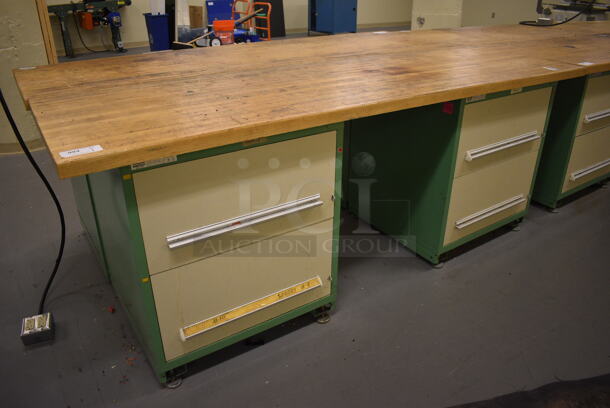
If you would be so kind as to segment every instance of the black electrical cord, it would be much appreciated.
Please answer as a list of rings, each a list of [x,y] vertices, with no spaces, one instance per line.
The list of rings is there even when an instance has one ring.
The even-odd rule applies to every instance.
[[[523,21],[519,22],[519,24],[528,26],[545,27],[549,27],[558,26],[569,22],[577,18],[583,14],[584,13],[591,10],[593,8],[592,5],[590,5],[579,12],[570,18],[558,23],[548,24],[541,24],[535,21]]]
[[[38,314],[43,314],[44,310],[44,304],[51,285],[59,268],[64,251],[66,232],[64,213],[60,203],[53,189],[31,154],[18,129],[1,90],[0,91],[0,99],[3,109],[15,135],[20,145],[28,159],[50,194],[56,206],[59,215],[61,226],[61,239],[58,253],[54,268],[47,282],[39,304]]]
[[[103,51],[94,50],[88,47],[84,41],[81,34],[80,28],[77,17],[76,9],[74,9],[72,13],[78,36],[80,41],[86,50],[91,51],[89,52],[94,53],[105,52]]]

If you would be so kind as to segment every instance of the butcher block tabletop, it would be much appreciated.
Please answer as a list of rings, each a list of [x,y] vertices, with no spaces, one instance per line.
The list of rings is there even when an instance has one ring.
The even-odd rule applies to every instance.
[[[155,53],[73,62],[14,71],[25,104],[31,109],[61,177],[66,178],[102,171],[136,163],[353,119],[493,92],[557,81],[610,70],[610,22],[575,22],[553,27],[531,27],[518,25],[404,32],[361,33]]]

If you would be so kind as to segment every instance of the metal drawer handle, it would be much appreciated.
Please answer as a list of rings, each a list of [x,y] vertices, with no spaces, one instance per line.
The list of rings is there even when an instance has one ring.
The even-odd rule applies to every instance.
[[[588,124],[595,121],[608,117],[610,117],[610,109],[607,109],[602,111],[585,115],[584,123]]]
[[[297,212],[323,205],[323,201],[320,200],[320,194],[315,195],[254,212],[244,215],[177,234],[170,235],[165,238],[170,249],[174,249],[216,236],[251,226]]]
[[[601,169],[609,165],[610,165],[610,158],[608,158],[608,159],[575,172],[570,175],[570,180],[574,182],[581,178],[585,176]]]
[[[479,148],[470,150],[466,152],[465,160],[469,162],[475,159],[480,158],[493,153],[512,147],[535,140],[540,139],[540,136],[536,130],[514,137],[492,144]]]
[[[499,213],[522,203],[526,201],[525,195],[521,194],[519,195],[499,203],[493,206],[478,212],[459,220],[455,222],[455,227],[460,230],[468,226],[483,220],[491,216]]]

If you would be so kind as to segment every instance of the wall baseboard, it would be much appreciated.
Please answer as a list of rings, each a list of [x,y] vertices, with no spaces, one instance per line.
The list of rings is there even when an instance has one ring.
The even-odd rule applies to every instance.
[[[16,154],[23,153],[22,149],[18,143],[0,143],[0,155]],[[26,144],[29,150],[34,151],[43,149],[47,149],[42,139],[33,139],[35,140],[26,141]]]
[[[365,30],[375,28],[384,28],[401,27],[405,27],[405,29],[410,29],[411,25],[411,21],[404,21],[402,22],[375,23],[373,24],[358,24],[357,27],[358,30]],[[296,28],[288,29],[286,31],[287,34],[299,34],[307,32],[307,27],[300,28]]]
[[[149,46],[149,43],[146,41],[142,42],[133,42],[124,44],[125,49],[129,50],[131,48],[136,48],[140,47]],[[74,47],[75,54],[86,54],[91,52],[86,49],[81,47]],[[112,51],[105,48],[101,45],[94,45],[90,47],[90,48],[96,51]],[[63,48],[59,48],[61,49],[57,49],[57,57],[65,57],[65,52]]]

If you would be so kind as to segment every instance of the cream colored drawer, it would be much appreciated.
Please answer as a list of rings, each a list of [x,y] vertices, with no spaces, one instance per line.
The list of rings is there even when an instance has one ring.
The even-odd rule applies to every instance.
[[[230,250],[234,248],[301,228],[333,217],[334,205],[333,201],[335,173],[336,133],[331,132],[267,145],[137,173],[133,177],[145,249],[150,273],[154,274]]]
[[[446,227],[444,243],[446,245],[508,217],[522,211],[527,208],[538,152],[531,152],[524,155],[520,155],[499,163],[492,167],[454,179]]]
[[[610,75],[588,78],[587,86],[585,92],[582,108],[576,135],[578,136],[610,125]]]
[[[543,134],[552,90],[551,86],[531,91],[475,103],[467,104],[465,107],[456,162],[455,177],[459,177],[494,165],[499,162],[509,160],[520,154],[537,152],[540,147],[540,141]]]
[[[304,231],[277,237],[152,276],[151,280],[166,359],[170,360],[237,333],[330,294],[331,286],[333,221],[329,220],[309,227]]]
[[[575,139],[564,183],[562,193],[577,187],[605,174],[610,173],[610,126],[576,138]]]

